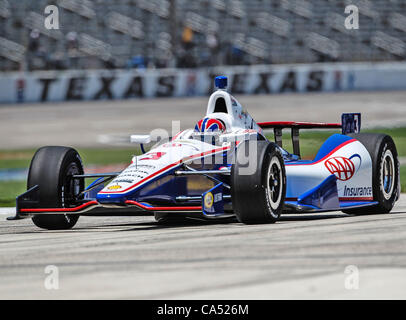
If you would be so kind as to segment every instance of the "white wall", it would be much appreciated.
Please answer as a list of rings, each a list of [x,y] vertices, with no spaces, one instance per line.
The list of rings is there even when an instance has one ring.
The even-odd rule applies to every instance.
[[[296,65],[280,65],[241,67],[223,67],[188,70],[171,69],[159,70],[91,70],[59,71],[20,73],[0,73],[0,102],[5,103],[18,102],[18,95],[22,101],[33,102],[52,101],[138,98],[147,98],[163,96],[177,96],[208,95],[212,90],[213,80],[216,75],[225,75],[229,77],[229,89],[236,94],[243,94],[332,91],[363,90],[397,90],[406,89],[406,63],[351,63]],[[24,83],[23,90],[18,94],[18,85]],[[104,80],[106,84],[106,90],[102,90]]]

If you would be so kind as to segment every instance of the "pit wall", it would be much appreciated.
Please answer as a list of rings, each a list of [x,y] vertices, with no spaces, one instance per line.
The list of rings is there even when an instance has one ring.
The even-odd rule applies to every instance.
[[[234,94],[270,94],[300,92],[328,92],[378,90],[406,90],[406,63],[397,62],[395,63],[354,63],[275,65],[268,65],[206,68],[202,69],[118,70],[85,70],[49,71],[0,73],[0,103],[88,100],[168,97],[201,96],[210,94],[213,89],[213,78],[218,75],[225,75],[229,77],[229,89]]]

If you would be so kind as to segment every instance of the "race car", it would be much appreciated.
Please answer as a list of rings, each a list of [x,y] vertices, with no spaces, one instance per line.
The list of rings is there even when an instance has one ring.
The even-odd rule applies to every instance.
[[[227,77],[220,76],[215,78],[216,89],[209,99],[205,117],[197,122],[194,128],[184,130],[170,137],[147,135],[131,135],[131,141],[140,145],[143,154],[133,156],[130,165],[121,172],[85,174],[79,153],[71,147],[49,146],[40,148],[34,155],[30,165],[26,192],[16,198],[16,216],[8,219],[31,218],[36,226],[46,229],[69,229],[75,225],[80,215],[138,215],[153,214],[158,222],[165,223],[180,218],[217,219],[236,217],[238,221],[246,224],[275,223],[283,213],[312,213],[339,210],[350,214],[389,213],[400,195],[399,163],[396,147],[391,137],[383,134],[360,133],[361,113],[342,114],[341,123],[284,122],[256,122],[234,97],[227,90]],[[332,134],[322,145],[313,160],[303,160],[300,155],[299,134],[300,129],[341,129],[341,133]],[[282,129],[290,129],[293,147],[291,154],[282,147]],[[269,141],[264,132],[269,129],[273,130],[274,141]],[[96,179],[86,186],[85,179]],[[146,146],[157,142],[146,152]]]

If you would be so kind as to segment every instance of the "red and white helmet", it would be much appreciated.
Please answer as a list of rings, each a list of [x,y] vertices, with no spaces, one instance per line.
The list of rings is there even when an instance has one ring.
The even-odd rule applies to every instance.
[[[205,117],[198,122],[195,127],[195,132],[225,132],[227,128],[225,122],[222,120],[217,118]]]

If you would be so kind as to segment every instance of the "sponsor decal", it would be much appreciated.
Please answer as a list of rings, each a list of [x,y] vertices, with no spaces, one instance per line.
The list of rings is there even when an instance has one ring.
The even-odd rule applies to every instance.
[[[113,186],[109,186],[108,189],[109,190],[117,190],[123,188],[119,185],[111,185]]]
[[[335,175],[337,179],[342,181],[346,181],[352,178],[361,165],[361,157],[357,154],[355,154],[349,158],[343,157],[333,157],[328,159],[324,162],[325,166],[329,171],[330,173]]]
[[[209,192],[205,195],[204,199],[204,203],[205,207],[209,209],[213,206],[214,200],[213,194],[210,192]]]
[[[120,179],[118,180],[114,180],[114,183],[132,183],[133,181],[134,180]]]
[[[197,151],[201,150],[197,147],[196,148],[195,142],[188,141],[186,140],[182,140],[182,143],[181,143],[184,147],[186,146],[190,148],[192,148]]]
[[[222,193],[218,193],[214,195],[214,203],[216,203],[222,201]]]
[[[102,191],[100,192],[101,194],[106,193],[121,193],[129,191],[137,187],[150,181],[154,177],[162,175],[166,172],[177,166],[181,163],[195,159],[199,157],[203,157],[215,154],[229,150],[230,149],[229,145],[224,147],[221,147],[212,149],[196,154],[185,157],[158,170],[150,173],[147,177],[142,178],[136,182],[132,185],[123,190],[117,191],[110,191],[112,192]],[[128,170],[126,169],[120,174],[119,178],[126,178],[126,177],[130,178],[137,175],[135,175],[128,172],[133,172],[136,170]],[[162,156],[165,152],[153,152],[146,155],[151,155],[159,154]],[[135,166],[135,164],[131,166]]]
[[[187,75],[179,74],[178,70],[156,77],[150,77],[153,71],[147,71],[141,75],[136,72],[125,72],[118,75],[109,74],[107,70],[102,70],[93,76],[84,71],[83,76],[78,76],[74,72],[64,71],[52,78],[41,78],[35,74],[26,79],[24,85],[17,85],[17,94],[13,91],[12,101],[30,101],[34,99],[27,99],[27,93],[35,90],[36,101],[63,100],[81,100],[90,99],[97,100],[102,98],[115,99],[123,99],[151,97],[169,97],[177,95],[184,96],[190,95],[188,87],[177,87],[184,82],[188,82]],[[230,69],[234,79],[232,87],[232,91],[236,93],[255,94],[290,91],[323,91],[325,74],[334,73],[330,70],[326,72],[317,70],[306,72],[289,68],[277,72],[265,71],[255,68],[252,74],[254,80],[247,82],[242,81],[241,75]],[[207,77],[208,89],[199,89],[193,93],[197,95],[202,95],[213,92],[211,83],[214,75],[199,69],[197,76]],[[52,99],[50,93],[61,80],[67,89],[58,92],[56,97]],[[237,107],[237,101],[232,99],[232,105]],[[298,84],[304,80],[304,86]],[[251,83],[259,83],[252,87]]]
[[[161,157],[167,153],[164,152],[151,152],[144,155],[146,156],[140,159],[141,160],[157,160],[161,158]]]
[[[344,192],[343,196],[346,197],[359,197],[372,196],[372,187],[349,187],[345,186],[344,188]]]
[[[139,163],[135,164],[134,163],[128,167],[128,169],[133,168],[137,169],[139,168],[154,169],[156,168],[156,166],[145,164],[137,164]]]
[[[180,147],[183,145],[180,143],[167,143],[161,146],[167,148],[172,147]]]

